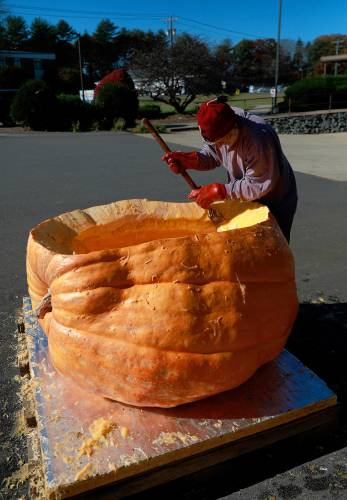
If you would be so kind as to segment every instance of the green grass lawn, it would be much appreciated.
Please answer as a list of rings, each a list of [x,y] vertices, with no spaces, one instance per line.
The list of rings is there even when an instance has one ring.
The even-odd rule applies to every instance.
[[[252,94],[246,93],[242,93],[237,96],[228,97],[228,103],[232,106],[238,107],[242,108],[246,110],[253,109],[259,105],[271,105],[272,101],[271,96],[267,93],[256,93]],[[140,98],[140,108],[146,105],[155,104],[159,105],[162,113],[175,113],[175,109],[171,106],[167,104],[158,102],[153,100],[149,98]],[[195,113],[198,105],[206,100],[213,99],[216,95],[199,95],[186,109],[186,113]],[[284,95],[279,93],[278,96],[278,102],[282,102]]]

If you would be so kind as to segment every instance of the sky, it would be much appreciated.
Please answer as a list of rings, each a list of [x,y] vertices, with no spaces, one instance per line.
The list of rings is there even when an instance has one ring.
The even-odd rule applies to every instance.
[[[300,39],[305,42],[312,41],[315,37],[325,34],[347,34],[347,0],[218,0],[176,0],[172,1],[162,0],[126,0],[122,2],[115,0],[63,0],[46,2],[48,0],[2,0],[10,15],[19,15],[25,18],[28,24],[36,17],[42,17],[55,25],[60,19],[66,20],[76,31],[92,33],[101,19],[110,19],[119,28],[150,30],[155,32],[168,27],[170,17],[177,34],[184,32],[199,36],[211,44],[217,44],[227,38],[235,45],[242,39],[277,38],[279,15],[279,4],[282,3],[281,27],[281,39]]]

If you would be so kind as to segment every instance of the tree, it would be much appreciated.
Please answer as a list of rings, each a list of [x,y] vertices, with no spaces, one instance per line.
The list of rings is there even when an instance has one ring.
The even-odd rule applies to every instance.
[[[2,43],[3,47],[9,50],[18,50],[23,48],[28,38],[28,30],[27,25],[23,17],[19,16],[7,16],[1,24],[2,26],[2,34],[1,34],[3,42]]]
[[[95,66],[97,69],[97,79],[101,78],[115,67],[117,62],[117,52],[115,44],[115,41],[117,33],[117,28],[112,21],[103,18],[99,23],[93,35],[93,51]]]
[[[252,68],[251,63],[254,58],[254,45],[252,41],[244,39],[240,41],[234,48],[234,56],[233,77],[235,81],[239,84],[251,84],[255,82],[256,74],[255,70]]]
[[[76,37],[76,33],[70,25],[64,20],[60,20],[57,24],[55,28],[56,40],[61,43],[71,43]]]
[[[93,35],[95,40],[100,44],[106,46],[107,44],[111,44],[116,36],[118,28],[115,26],[113,22],[107,19],[102,19],[97,26],[95,31]]]
[[[323,35],[316,38],[310,45],[308,53],[308,63],[309,69],[312,74],[322,74],[324,69],[323,65],[320,61],[320,57],[330,55],[336,55],[336,46],[333,42],[339,40],[343,41],[340,46],[340,53],[347,53],[347,35],[335,34],[330,35]]]
[[[6,48],[5,35],[5,29],[2,23],[0,23],[0,50],[4,50]]]
[[[80,72],[78,68],[70,67],[59,67],[57,70],[57,75],[56,90],[64,93],[71,94],[77,94],[81,87],[80,76]]]
[[[307,50],[303,42],[299,39],[298,40],[296,44],[292,62],[293,66],[293,69],[296,75],[297,79],[301,79],[306,71],[307,69]]]
[[[260,75],[262,79],[265,84],[270,84],[273,82],[275,73],[275,65],[276,43],[274,39],[268,38],[270,39],[261,39],[255,41],[254,46],[254,54],[255,58],[253,62],[254,68],[256,74]]]
[[[131,65],[131,60],[134,54],[144,52],[148,52],[154,49],[157,42],[167,38],[163,30],[161,30],[155,33],[151,31],[146,32],[137,29],[133,30],[128,30],[124,28],[121,29],[114,42],[117,50],[117,54],[118,64],[123,67]]]
[[[225,90],[231,92],[234,88],[232,77],[232,71],[233,63],[234,59],[233,50],[230,40],[226,39],[220,44],[216,46],[212,53],[214,61],[216,80],[220,82],[224,82],[223,87]]]
[[[177,112],[183,113],[188,105],[194,100],[198,93],[208,92],[215,88],[213,74],[213,59],[207,45],[198,38],[185,34],[178,36],[172,47],[163,34],[158,34],[156,43],[146,52],[136,50],[131,59],[131,66],[134,74],[141,83],[142,91],[149,95],[153,100],[169,104],[175,108]]]
[[[276,43],[275,39],[267,38],[269,39],[247,40],[243,40],[236,45],[234,49],[234,60],[233,77],[241,84],[253,84],[272,85],[275,77]],[[281,82],[286,83],[294,79],[290,55],[280,47],[279,76]]]
[[[77,39],[77,34],[69,24],[65,20],[60,20],[55,27],[55,34],[56,40],[55,47],[57,74],[58,81],[57,85],[60,90],[65,91],[69,88],[77,91],[80,87],[80,83],[76,84],[80,81],[79,70],[79,56],[78,47],[74,46],[73,42]]]
[[[89,76],[92,81],[98,81],[113,69],[118,66],[119,52],[117,45],[117,27],[110,20],[104,19],[98,24],[92,36],[85,32],[80,38],[84,63],[86,69]]]
[[[297,42],[295,40],[291,39],[281,39],[280,42],[281,49],[283,50],[283,53],[290,56],[290,58],[293,58],[294,55]]]
[[[56,30],[55,26],[49,23],[45,20],[38,17],[33,20],[30,26],[30,38],[28,44],[30,50],[39,51],[55,52],[57,40]]]
[[[293,58],[293,64],[295,69],[298,70],[303,67],[305,58],[304,55],[304,45],[303,43],[299,38],[296,44],[294,53]]]

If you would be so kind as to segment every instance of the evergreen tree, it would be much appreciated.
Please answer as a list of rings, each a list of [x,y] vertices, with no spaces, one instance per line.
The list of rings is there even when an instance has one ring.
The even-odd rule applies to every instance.
[[[55,52],[57,40],[56,30],[55,26],[49,23],[45,20],[41,18],[37,17],[32,22],[30,26],[30,38],[28,43],[30,51],[31,50],[42,52]]]
[[[85,33],[80,39],[81,43],[82,55],[85,62],[85,66],[90,77],[94,82],[98,81],[113,69],[118,66],[119,52],[116,41],[117,41],[117,27],[110,20],[102,19],[96,28],[95,32],[91,35]]]
[[[57,24],[55,30],[57,41],[60,42],[71,43],[75,39],[77,34],[76,33],[70,25],[64,20],[60,20]]]
[[[111,44],[116,36],[118,28],[115,26],[113,22],[107,19],[104,19],[99,22],[93,35],[95,40],[100,44],[103,45]]]
[[[11,50],[18,50],[23,49],[28,38],[28,30],[27,25],[23,17],[19,16],[12,16],[10,15],[5,18],[1,24],[2,28],[0,34],[2,41],[1,45],[2,45],[4,49]]]

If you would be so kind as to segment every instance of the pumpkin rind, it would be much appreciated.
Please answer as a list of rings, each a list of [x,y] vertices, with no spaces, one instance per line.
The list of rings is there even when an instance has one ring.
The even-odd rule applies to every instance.
[[[283,349],[297,312],[297,302],[293,257],[284,237],[267,208],[260,205],[234,202],[218,204],[218,209],[231,220],[227,230],[217,232],[204,211],[195,205],[132,200],[73,212],[44,222],[32,230],[28,240],[27,267],[29,291],[34,308],[50,288],[53,312],[47,313],[41,323],[48,337],[50,355],[56,368],[89,390],[110,398],[134,405],[169,407],[203,398],[238,386],[246,380],[263,364],[275,358]],[[252,211],[261,214],[257,223],[237,228],[239,217],[252,215]],[[114,248],[127,242],[132,244]]]

